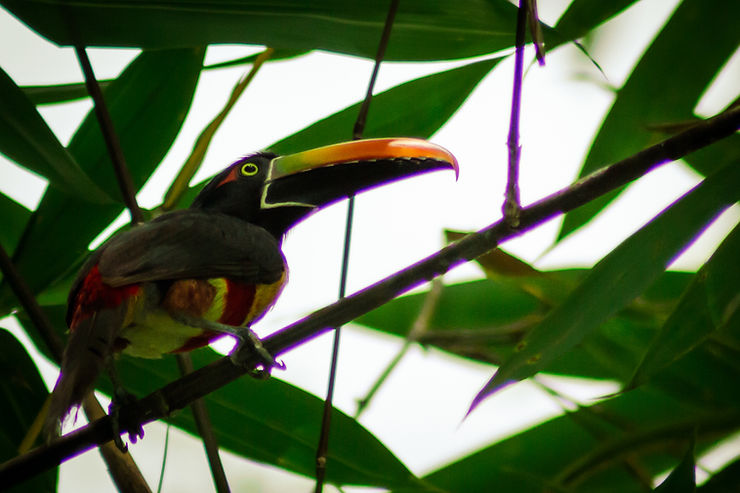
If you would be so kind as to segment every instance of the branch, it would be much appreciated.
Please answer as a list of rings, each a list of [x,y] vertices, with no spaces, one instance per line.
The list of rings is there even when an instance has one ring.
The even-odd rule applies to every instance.
[[[315,467],[316,476],[315,493],[322,493],[325,480],[328,458],[329,439],[333,406],[333,398],[336,381],[341,333],[341,325],[336,325],[334,329],[330,367],[326,397],[323,406],[319,441],[317,445]],[[381,63],[384,57],[390,37],[393,24],[400,0],[391,0],[376,54],[375,61],[365,96],[353,128],[353,140],[361,139],[363,135],[375,84]],[[353,194],[348,197],[348,201],[339,288],[339,300],[345,298],[349,264],[350,246],[354,213],[355,196]]]
[[[84,47],[80,45],[75,45],[75,50],[85,78],[85,82],[88,92],[93,100],[95,113],[111,160],[125,205],[129,209],[133,223],[140,223],[144,221],[143,214],[136,201],[133,181],[126,165],[119,139],[115,131],[112,120],[99,85],[95,77],[91,64]]]
[[[519,216],[521,209],[518,184],[521,149],[519,142],[520,114],[524,48],[524,43],[528,6],[527,0],[520,0],[518,11],[515,44],[516,48],[512,99],[508,140],[508,174],[503,211],[504,217],[510,226],[516,228],[519,224]]]
[[[733,134],[740,128],[740,106],[724,112],[656,145],[650,147],[628,158],[590,174],[572,185],[521,210],[520,228],[514,229],[501,220],[444,248],[437,253],[375,284],[320,310],[264,339],[263,344],[269,352],[278,355],[312,339],[340,324],[344,324],[417,286],[434,278],[465,262],[473,259],[505,241],[628,183],[662,164],[675,160]],[[248,372],[248,368],[235,366],[228,357],[224,357],[121,409],[120,422],[122,431],[133,430],[142,425],[161,418],[218,389]],[[113,430],[109,416],[105,417],[69,434],[50,446],[39,447],[24,455],[8,461],[0,467],[0,484],[11,486],[82,452],[113,439]]]

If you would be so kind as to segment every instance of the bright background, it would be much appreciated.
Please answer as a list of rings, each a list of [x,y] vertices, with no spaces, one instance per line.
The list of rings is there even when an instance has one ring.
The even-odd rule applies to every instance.
[[[452,150],[461,164],[458,182],[450,172],[419,177],[361,195],[357,199],[347,291],[354,292],[438,250],[443,244],[442,229],[478,230],[499,218],[504,189],[513,60],[506,60],[487,76],[456,115],[431,140]],[[589,59],[571,45],[548,53],[546,67],[529,66],[524,83],[521,132],[523,149],[520,186],[525,205],[572,183],[601,120],[613,101],[613,88],[621,86],[639,56],[676,5],[676,0],[643,0],[601,28],[589,52],[604,71],[603,76]],[[462,421],[472,398],[493,373],[493,367],[474,363],[434,350],[411,349],[360,420],[416,474],[421,475],[497,439],[563,412],[554,401],[529,382],[520,383],[485,401],[470,417]],[[316,52],[297,59],[265,64],[213,140],[197,181],[206,178],[243,155],[263,148],[319,119],[362,99],[373,64],[366,59]],[[667,165],[634,183],[605,213],[550,251],[560,222],[555,220],[505,245],[505,249],[540,268],[590,266],[669,203],[698,183],[701,178],[679,162]],[[310,218],[290,232],[283,247],[291,268],[289,285],[273,310],[254,328],[264,336],[335,300],[337,294],[346,204],[337,204]],[[21,86],[82,81],[82,76],[72,49],[58,47],[42,39],[0,7],[0,66]],[[203,72],[187,119],[172,149],[137,198],[144,208],[157,205],[200,131],[218,112],[247,66]],[[335,405],[350,414],[403,341],[353,326],[343,332]],[[163,491],[210,491],[213,487],[202,447],[193,437],[172,430]],[[327,334],[285,355],[286,371],[274,375],[322,397],[326,393],[331,337]],[[313,481],[222,453],[233,491],[309,491]],[[63,465],[59,491],[116,491],[97,453],[90,452]],[[0,190],[30,209],[36,208],[47,182],[0,156]],[[737,205],[724,214],[672,267],[695,271],[740,217]],[[130,448],[147,481],[154,487],[161,467],[165,426],[153,424],[146,427],[146,439]],[[724,107],[740,79],[740,58],[736,53],[696,108],[699,115],[710,116]],[[40,112],[65,145],[92,105],[87,101],[40,107]],[[462,64],[450,63],[386,63],[381,66],[376,93],[402,82]],[[98,79],[114,77],[138,54],[137,50],[89,49]],[[615,386],[547,377],[547,381],[577,398],[587,399],[616,390]],[[260,51],[260,47],[217,46],[208,49],[206,63],[218,62]],[[568,0],[549,0],[539,5],[541,20],[552,25],[569,4]],[[444,277],[448,283],[482,276],[475,265],[464,265]],[[48,385],[53,385],[58,370],[32,349]],[[28,342],[13,317],[1,319],[0,324]]]

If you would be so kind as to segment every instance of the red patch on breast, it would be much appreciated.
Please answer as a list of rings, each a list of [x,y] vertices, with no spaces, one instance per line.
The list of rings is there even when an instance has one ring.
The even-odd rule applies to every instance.
[[[241,326],[245,321],[253,303],[256,289],[254,284],[249,284],[234,280],[226,279],[226,291],[223,311],[221,316],[218,321],[223,324],[234,326]]]
[[[69,325],[73,330],[79,321],[90,316],[98,310],[117,307],[129,298],[139,293],[141,287],[137,284],[133,284],[116,287],[109,286],[103,282],[98,266],[96,264],[88,273],[84,279],[79,289],[75,298],[75,305],[73,315]]]

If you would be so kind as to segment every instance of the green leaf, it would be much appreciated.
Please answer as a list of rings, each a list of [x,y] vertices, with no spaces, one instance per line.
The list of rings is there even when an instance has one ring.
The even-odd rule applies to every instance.
[[[543,369],[607,320],[655,281],[671,261],[725,208],[740,197],[740,167],[730,165],[718,173],[708,178],[616,248],[593,268],[590,274],[570,295],[567,300],[554,310],[517,345],[515,354],[506,361],[475,398],[471,410],[486,397],[507,385],[531,376]]]
[[[35,30],[58,44],[69,45],[77,42],[87,46],[137,46],[145,48],[177,48],[220,43],[238,43],[264,45],[278,49],[295,50],[320,49],[374,58],[388,9],[388,3],[356,0],[318,0],[288,4],[244,0],[226,3],[210,0],[168,3],[165,9],[158,4],[127,0],[112,3],[105,0],[90,1],[44,0],[5,0],[3,6]],[[516,7],[505,0],[469,0],[463,3],[452,0],[429,2],[425,0],[408,0],[400,3],[385,60],[428,60],[462,58],[483,55],[511,47],[515,40]],[[68,19],[61,15],[63,5],[75,25],[75,40],[70,37]]]
[[[431,345],[460,356],[491,364],[500,364],[512,355],[517,344],[526,333],[542,320],[552,305],[551,300],[560,303],[589,271],[585,269],[547,271],[534,278],[525,278],[526,285],[499,279],[476,281],[445,286],[426,329],[418,340],[421,345]],[[692,277],[690,273],[666,272],[640,297],[549,366],[546,372],[580,377],[611,379],[627,383],[646,347],[655,335],[665,317]],[[401,297],[358,318],[353,322],[393,335],[406,336],[420,311],[427,293],[420,293]]]
[[[110,203],[112,199],[94,184],[61,144],[33,105],[8,75],[0,69],[0,135],[0,152],[20,165],[43,176],[49,180],[50,185],[69,194],[86,196],[91,202]]]
[[[6,251],[11,256],[31,215],[31,211],[3,194],[0,194],[0,217],[2,217],[3,224],[0,230],[0,244]]]
[[[574,0],[560,18],[554,29],[556,33],[569,39],[576,39],[585,35],[595,27],[615,16],[633,4],[637,0],[614,0],[607,2],[594,2],[590,0]]]
[[[595,139],[580,172],[582,177],[605,165],[627,157],[665,138],[661,125],[693,120],[693,108],[720,68],[738,47],[734,19],[740,17],[740,3],[734,2],[719,16],[712,3],[701,0],[683,0],[669,21],[643,56],[618,94]],[[587,222],[619,194],[621,189],[608,194],[566,214],[558,239],[560,240]]]
[[[18,455],[18,448],[46,400],[48,392],[35,364],[19,341],[7,331],[0,329],[0,388],[0,393],[3,397],[3,404],[0,408],[0,462],[4,462]],[[8,491],[24,491],[55,492],[59,470],[55,468],[38,474],[21,485]],[[41,439],[37,438],[35,445],[41,445]]]
[[[701,149],[684,157],[683,160],[702,175],[707,176],[712,174],[727,164],[740,162],[740,135],[734,134],[711,145]]]
[[[222,62],[215,63],[204,66],[204,70],[211,70],[249,64],[253,63],[261,53],[257,53],[248,56]],[[265,62],[268,63],[274,61],[286,60],[299,57],[309,52],[306,50],[285,50],[280,49],[274,50],[270,58]]]
[[[408,136],[428,138],[444,124],[463,103],[485,75],[497,65],[501,58],[494,58],[473,63],[453,69],[419,78],[394,87],[373,97],[364,134],[365,138],[396,136]],[[356,119],[362,102],[358,102],[270,146],[270,150],[282,154],[294,152],[347,140]]]
[[[28,99],[35,105],[52,104],[73,101],[89,97],[86,86],[84,82],[76,83],[35,86],[26,86],[20,87]],[[106,89],[112,81],[110,80],[99,80],[98,82],[102,90]]]
[[[31,102],[36,105],[53,104],[67,102],[89,97],[84,81],[77,83],[34,86],[26,86],[20,87]],[[237,59],[212,64],[203,67],[204,70],[210,70],[242,65],[253,63],[259,54],[255,54]],[[288,50],[276,50],[267,62],[283,60],[297,57],[306,53],[306,51]],[[100,87],[104,90],[109,86],[112,80],[98,80]]]
[[[393,492],[430,491],[459,492],[488,491],[493,484],[498,491],[523,493],[549,491],[609,492],[620,493],[645,491],[645,485],[637,478],[656,475],[675,464],[675,443],[687,441],[696,428],[702,449],[714,443],[718,433],[732,433],[740,424],[740,415],[735,411],[728,412],[716,409],[701,412],[654,389],[642,388],[552,419],[468,455],[421,478],[430,488],[400,488]]]
[[[736,227],[697,274],[676,308],[651,344],[627,388],[633,388],[647,381],[657,372],[669,364],[679,359],[703,341],[717,328],[725,324],[740,306],[740,292],[738,292],[738,279],[740,279],[740,265],[737,255],[740,250],[740,227]]]
[[[315,469],[315,452],[321,428],[322,400],[298,388],[274,378],[259,380],[246,377],[242,378],[207,396],[205,401],[220,446],[242,456],[308,476],[313,476]],[[413,484],[419,481],[387,448],[356,421],[335,408],[332,413],[332,424],[327,473],[329,482],[340,485],[349,484],[383,487],[394,487]],[[174,357],[165,357],[159,360],[147,360],[123,356],[116,367],[126,388],[141,396],[180,378]],[[171,419],[172,423],[193,434],[198,435],[190,410],[182,410]],[[191,353],[196,367],[201,367],[221,357],[210,349],[205,348]],[[112,389],[106,378],[100,387],[109,394]]]
[[[204,49],[185,49],[144,52],[109,86],[104,95],[128,165],[135,187],[141,187],[158,165],[177,135],[190,105],[202,64]],[[74,197],[49,189],[32,217],[14,256],[15,264],[33,292],[38,293],[61,277],[72,274],[88,252],[87,246],[123,209],[122,203],[94,206],[82,195]],[[69,150],[83,169],[101,188],[110,192],[112,196],[119,197],[117,182],[95,117],[91,112],[85,119],[69,145]],[[7,286],[0,287],[0,313],[6,313],[15,301]]]
[[[669,475],[654,491],[657,493],[692,493],[696,491],[695,469],[694,450],[694,445],[692,442],[683,459]]]

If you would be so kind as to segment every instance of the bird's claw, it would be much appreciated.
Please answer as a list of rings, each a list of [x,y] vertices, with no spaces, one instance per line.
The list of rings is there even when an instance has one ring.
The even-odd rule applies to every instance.
[[[109,415],[111,419],[111,425],[113,429],[114,435],[113,441],[117,448],[123,453],[128,452],[128,445],[123,440],[121,436],[120,409],[125,406],[134,403],[136,400],[135,396],[119,386],[116,390],[110,405],[109,406]],[[137,429],[128,431],[129,442],[135,444],[137,440],[144,437],[143,427],[139,424]]]
[[[251,376],[260,379],[264,379],[269,378],[272,368],[283,370],[287,367],[282,361],[277,361],[273,355],[264,347],[261,341],[251,329],[245,326],[238,336],[239,342],[231,354],[231,360],[236,365],[249,367]],[[256,355],[258,361],[257,366],[253,364],[254,355]]]

